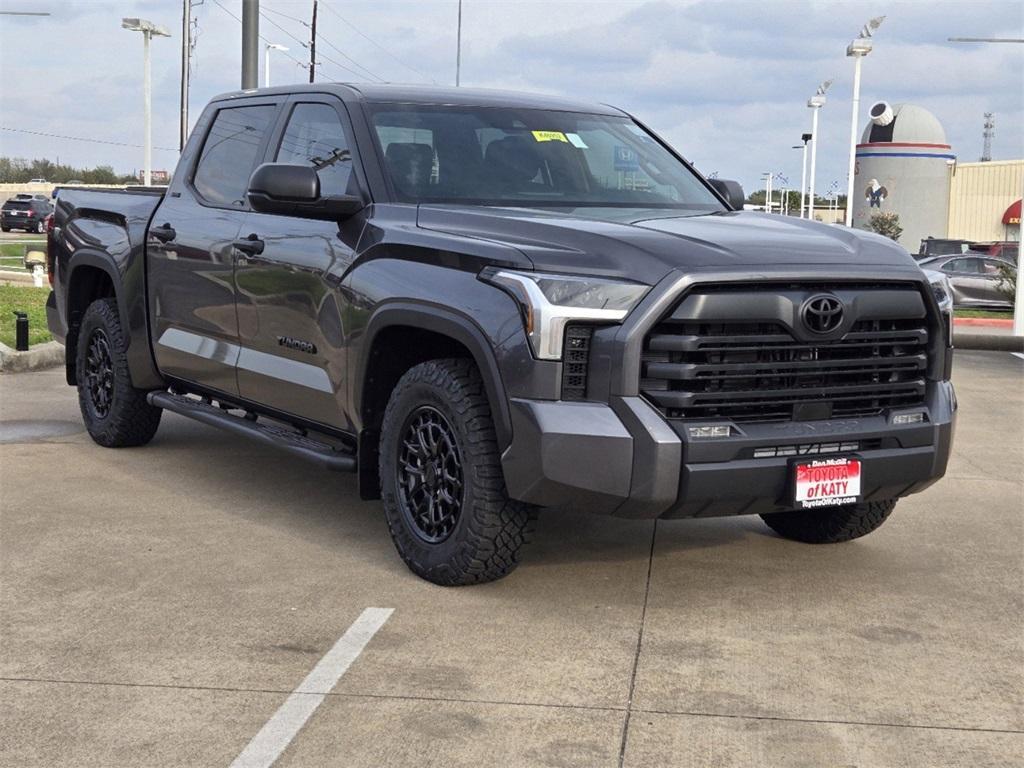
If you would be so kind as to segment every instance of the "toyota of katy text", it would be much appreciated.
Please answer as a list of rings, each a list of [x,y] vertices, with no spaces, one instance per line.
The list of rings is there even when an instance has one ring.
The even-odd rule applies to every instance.
[[[880,527],[900,498],[923,490],[945,474],[957,406],[951,383],[951,305],[941,274],[934,286],[903,248],[873,234],[782,216],[743,211],[739,184],[704,178],[644,124],[619,109],[543,96],[457,89],[317,84],[228,94],[206,106],[166,190],[59,189],[47,248],[53,289],[48,306],[49,328],[67,346],[67,383],[77,386],[85,427],[102,447],[140,446],[152,440],[165,409],[273,445],[332,469],[355,472],[363,498],[378,498],[399,554],[413,572],[440,585],[462,585],[501,578],[515,567],[540,507],[640,519],[756,514],[783,537],[811,543],[846,542]]]

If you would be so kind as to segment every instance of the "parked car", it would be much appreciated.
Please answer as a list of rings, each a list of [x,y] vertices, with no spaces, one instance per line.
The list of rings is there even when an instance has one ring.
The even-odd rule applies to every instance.
[[[45,217],[54,210],[46,199],[37,199],[31,196],[27,199],[19,196],[5,202],[0,210],[0,228],[4,232],[8,232],[14,229],[21,229],[27,232],[33,232],[41,234],[45,231]]]
[[[944,256],[918,262],[923,269],[940,272],[948,278],[952,290],[954,307],[961,308],[1002,309],[1013,310],[1013,303],[1010,297],[1002,290],[1004,281],[1001,271],[1001,266],[1010,268],[1016,273],[1016,267],[1010,262],[1004,260],[970,255],[962,256]]]
[[[918,261],[939,256],[953,255],[960,254],[967,252],[972,245],[971,241],[959,239],[949,239],[929,237],[921,240],[918,253],[913,257]]]
[[[32,178],[34,179],[30,179],[28,183],[33,184],[44,184],[49,183],[46,179],[40,178]]]
[[[144,445],[155,435],[164,409],[264,442],[333,469],[355,472],[363,498],[379,498],[398,553],[413,572],[440,585],[470,584],[501,578],[515,567],[538,507],[572,508],[636,519],[758,514],[781,536],[804,542],[841,542],[882,526],[900,498],[927,488],[947,470],[955,417],[949,320],[925,274],[899,244],[873,234],[783,216],[746,212],[738,183],[705,179],[664,141],[620,109],[557,98],[465,89],[319,83],[234,93],[214,99],[199,118],[167,190],[59,189],[49,255],[53,289],[47,308],[50,330],[67,346],[66,379],[77,386],[86,430],[102,446]]]
[[[80,186],[85,185],[85,182],[81,180],[77,179],[72,179],[65,183],[68,185],[73,185]]]

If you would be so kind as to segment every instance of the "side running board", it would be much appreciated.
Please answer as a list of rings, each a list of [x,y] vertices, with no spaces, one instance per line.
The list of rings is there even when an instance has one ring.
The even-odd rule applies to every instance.
[[[306,436],[294,430],[268,423],[259,423],[256,419],[236,416],[211,403],[164,391],[153,391],[146,396],[150,404],[227,431],[250,438],[320,464],[330,470],[352,472],[357,469],[356,457],[325,443]]]

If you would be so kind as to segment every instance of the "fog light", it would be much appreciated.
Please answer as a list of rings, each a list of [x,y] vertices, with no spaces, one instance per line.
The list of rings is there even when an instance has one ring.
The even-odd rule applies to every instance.
[[[729,437],[731,433],[731,427],[728,425],[718,425],[714,426],[704,426],[688,427],[688,435],[692,438],[710,438]]]
[[[924,421],[924,412],[918,412],[916,413],[909,413],[897,414],[893,416],[892,421],[893,424],[907,424],[920,423]]]

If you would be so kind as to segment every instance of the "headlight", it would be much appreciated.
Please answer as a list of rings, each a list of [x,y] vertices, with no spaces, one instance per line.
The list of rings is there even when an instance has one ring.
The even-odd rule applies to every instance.
[[[924,270],[942,315],[944,330],[946,334],[946,345],[951,347],[953,336],[953,321],[954,317],[953,292],[949,279],[945,274],[931,270]]]
[[[930,279],[930,283],[932,290],[940,309],[945,312],[952,312],[953,308],[953,302],[952,289],[949,280],[945,275],[940,274]]]
[[[650,289],[648,286],[631,282],[589,277],[527,272],[517,272],[487,268],[480,275],[481,279],[505,290],[516,299],[522,308],[525,328],[535,356],[540,359],[561,360],[565,325],[572,321],[587,321],[597,323],[620,323]]]

